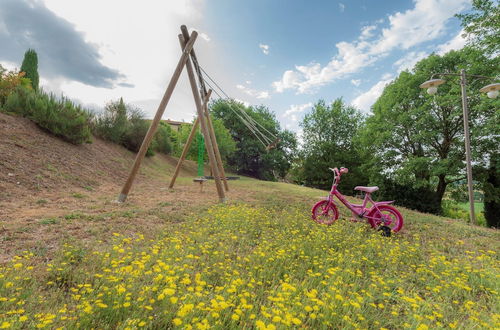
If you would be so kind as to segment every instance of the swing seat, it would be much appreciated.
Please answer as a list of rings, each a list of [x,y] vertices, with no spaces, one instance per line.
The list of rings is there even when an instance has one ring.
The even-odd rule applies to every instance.
[[[193,182],[199,182],[200,186],[200,193],[203,192],[203,183],[208,180],[202,177],[197,177],[199,178],[195,178],[194,177]]]

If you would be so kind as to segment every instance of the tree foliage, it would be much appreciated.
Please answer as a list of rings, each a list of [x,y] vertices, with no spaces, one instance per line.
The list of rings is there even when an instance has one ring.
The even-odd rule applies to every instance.
[[[103,113],[96,115],[93,121],[93,133],[100,138],[119,144],[134,152],[138,152],[147,133],[151,124],[149,120],[144,119],[144,114],[140,109],[131,105],[125,104],[121,97],[120,100],[109,102],[106,106]],[[170,139],[172,133],[169,125],[159,125],[146,155],[151,157],[155,151],[168,154],[172,151],[172,145]]]
[[[29,79],[25,77],[25,73],[23,72],[8,71],[0,65],[0,109],[6,101],[8,96],[20,87],[24,89],[31,89],[31,83]]]
[[[38,57],[36,51],[32,49],[29,49],[25,52],[24,57],[20,71],[25,73],[25,77],[30,79],[31,85],[36,92],[39,87],[38,61]]]
[[[236,143],[236,150],[227,160],[229,167],[238,173],[265,180],[276,180],[280,178],[284,178],[290,167],[291,163],[297,144],[295,135],[291,132],[286,130],[282,130],[273,113],[263,106],[253,107],[247,107],[238,102],[232,101],[218,100],[211,105],[211,112],[214,118],[221,120],[224,125],[229,131],[232,138]],[[266,129],[278,137],[281,141],[276,148],[266,151],[265,147],[248,128],[241,120],[236,113],[241,110],[243,111]]]
[[[498,55],[500,52],[500,8],[498,0],[473,0],[471,10],[467,13],[455,15],[461,19],[461,23],[464,29],[465,35],[471,44],[489,53]]]
[[[214,129],[214,131],[218,146],[223,162],[227,162],[227,159],[235,152],[236,148],[236,143],[233,139],[228,129],[223,124],[222,120],[218,119],[212,118],[212,122]],[[192,129],[192,125],[182,125],[179,130],[177,135],[180,147],[176,149],[175,155],[179,157]],[[198,155],[198,151],[197,138],[195,137],[192,142],[190,147],[188,151],[187,158],[193,160],[197,160]],[[205,151],[204,157],[204,161],[207,162],[208,160],[208,155]]]
[[[303,129],[303,149],[301,155],[301,166],[295,173],[295,180],[306,185],[326,189],[330,187],[332,180],[332,174],[327,168],[340,167],[349,167],[350,173],[342,178],[340,189],[346,192],[351,191],[355,185],[366,184],[367,177],[360,169],[361,161],[359,148],[356,142],[358,131],[363,126],[364,117],[356,108],[346,105],[341,98],[329,105],[323,100],[318,101],[313,107],[312,112],[306,114],[300,125]]]
[[[470,74],[491,76],[498,72],[498,58],[489,59],[476,49],[467,47],[459,51],[452,51],[442,56],[434,54],[416,64],[412,72],[402,72],[397,79],[387,86],[373,107],[373,115],[368,120],[362,139],[366,148],[372,148],[370,163],[364,167],[369,168],[372,182],[380,182],[382,177],[388,177],[401,183],[413,186],[433,186],[440,202],[448,184],[465,177],[463,118],[460,85],[456,77],[446,77],[447,83],[440,86],[438,93],[434,96],[427,95],[418,86],[435,73],[457,73],[463,68]],[[498,101],[492,101],[479,94],[478,89],[485,84],[484,81],[473,80],[468,82],[467,87],[470,91],[468,99],[473,157],[476,166],[485,166],[489,153],[498,147],[499,127],[491,122],[498,114]]]

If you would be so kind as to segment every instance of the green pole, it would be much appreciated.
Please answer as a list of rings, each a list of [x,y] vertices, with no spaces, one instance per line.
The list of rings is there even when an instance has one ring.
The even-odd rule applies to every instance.
[[[199,132],[197,134],[198,154],[198,176],[200,177],[204,176],[204,154],[205,148],[203,135]]]

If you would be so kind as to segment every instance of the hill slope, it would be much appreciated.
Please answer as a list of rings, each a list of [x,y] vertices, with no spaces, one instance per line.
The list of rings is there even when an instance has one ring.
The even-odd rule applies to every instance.
[[[264,182],[246,178],[230,183],[229,203],[218,205],[213,182],[208,182],[203,191],[191,181],[195,167],[191,162],[173,190],[166,189],[175,160],[168,157],[154,157],[146,161],[126,204],[114,203],[134,156],[119,147],[98,140],[92,145],[75,147],[59,141],[38,130],[25,120],[0,114],[1,181],[4,192],[0,216],[0,327],[137,328],[207,327],[230,328],[377,328],[397,329],[462,328],[500,328],[499,303],[500,282],[499,231],[469,226],[465,223],[400,208],[406,221],[402,232],[390,238],[382,237],[366,224],[347,221],[348,213],[342,209],[343,218],[330,227],[317,225],[310,220],[310,206],[327,192],[283,183]],[[32,176],[40,173],[43,184],[38,189]],[[48,169],[47,162],[57,170]]]

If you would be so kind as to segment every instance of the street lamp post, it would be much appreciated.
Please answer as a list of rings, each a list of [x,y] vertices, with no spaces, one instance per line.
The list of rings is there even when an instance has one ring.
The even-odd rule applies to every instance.
[[[468,190],[470,209],[470,220],[472,224],[476,224],[475,213],[475,208],[473,190],[472,168],[471,161],[470,136],[469,128],[468,109],[466,89],[466,77],[465,70],[461,69],[460,80],[462,96],[463,117],[464,127],[465,142],[466,156],[466,166],[468,186]]]
[[[427,88],[428,94],[433,95],[437,92],[437,87],[446,81],[442,79],[433,79],[433,77],[437,75],[442,76],[460,76],[460,80],[462,99],[463,114],[466,156],[466,167],[468,186],[468,190],[470,209],[470,220],[472,224],[476,224],[474,205],[473,186],[471,158],[470,139],[468,113],[467,94],[466,90],[467,76],[482,79],[495,79],[493,78],[477,75],[467,75],[464,69],[461,69],[460,74],[450,73],[440,73],[432,75],[431,79],[421,84],[419,88]],[[481,92],[487,93],[489,98],[495,98],[498,96],[500,88],[500,83],[495,83],[486,86],[480,89]]]

